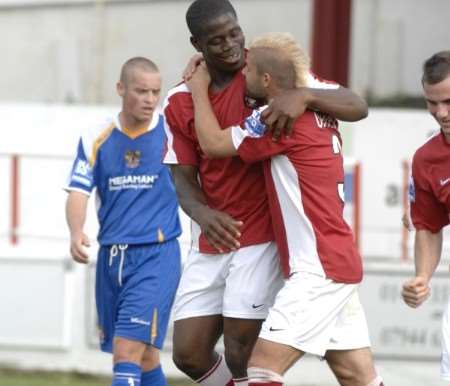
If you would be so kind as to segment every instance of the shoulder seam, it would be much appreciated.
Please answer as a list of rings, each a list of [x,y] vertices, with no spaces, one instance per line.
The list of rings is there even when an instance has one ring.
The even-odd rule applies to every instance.
[[[168,91],[167,98],[168,98],[176,93],[183,92],[191,94],[189,93],[191,93],[186,84],[184,82],[173,88]]]
[[[89,159],[89,163],[92,168],[95,163],[96,159],[98,150],[103,143],[105,142],[112,132],[115,126],[115,122],[112,122],[107,128],[102,131],[101,132],[98,137],[94,140],[91,155]]]

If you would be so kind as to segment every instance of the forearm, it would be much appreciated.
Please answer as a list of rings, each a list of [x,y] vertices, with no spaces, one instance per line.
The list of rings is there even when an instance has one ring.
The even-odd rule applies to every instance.
[[[73,191],[69,193],[66,203],[66,219],[71,235],[80,235],[83,231],[86,219],[87,208],[88,200],[88,196],[82,193]]]
[[[171,169],[176,189],[178,200],[181,207],[186,214],[195,221],[199,223],[199,214],[204,207],[207,206],[207,201],[197,179],[197,170],[195,167],[182,165],[172,165]]]
[[[440,260],[442,249],[442,230],[437,233],[433,233],[427,230],[417,230],[415,238],[415,263],[416,275],[424,278],[428,281],[430,280],[438,265]]]
[[[236,154],[234,147],[230,146],[231,142],[231,135],[229,129],[222,130],[213,110],[209,98],[207,90],[197,90],[191,94],[192,96],[194,107],[195,129],[200,146],[204,153],[209,157],[224,157]]]
[[[351,122],[360,120],[366,118],[368,114],[368,107],[366,101],[348,89],[341,87],[337,89],[318,89],[308,88],[307,104],[309,109],[316,110],[326,113],[335,118],[343,121],[347,121]]]

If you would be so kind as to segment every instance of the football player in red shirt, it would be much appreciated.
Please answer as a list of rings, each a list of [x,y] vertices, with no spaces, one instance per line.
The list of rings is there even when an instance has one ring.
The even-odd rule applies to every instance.
[[[174,307],[174,361],[179,368],[193,379],[204,385],[225,385],[233,377],[236,384],[246,376],[247,362],[261,325],[281,283],[281,279],[261,164],[246,164],[238,156],[213,161],[201,150],[195,133],[194,112],[191,95],[184,83],[169,91],[164,108],[167,124],[168,146],[165,163],[171,164],[180,204],[185,211],[194,221],[192,229],[193,246],[187,258]],[[212,77],[210,96],[214,110],[222,126],[227,127],[240,122],[253,111],[245,105],[245,82],[241,70],[245,63],[244,37],[234,9],[228,0],[195,0],[189,8],[186,17],[194,47],[202,53]],[[302,114],[307,107],[321,110],[346,120],[356,120],[367,116],[367,104],[348,90],[336,87],[331,90],[317,90],[310,88],[301,88],[279,96],[273,101],[265,117],[268,124],[288,126],[292,119]],[[226,363],[214,350],[216,344],[223,331]]]
[[[365,316],[358,298],[358,284],[362,278],[361,258],[356,249],[351,230],[343,218],[343,184],[344,176],[340,134],[336,120],[324,114],[308,110],[294,122],[294,129],[291,135],[275,142],[262,121],[260,110],[256,110],[240,124],[221,130],[208,98],[209,75],[202,64],[188,83],[194,101],[196,128],[201,148],[212,158],[238,155],[248,163],[264,161],[264,170],[272,220],[286,279],[264,323],[250,360],[248,374],[250,385],[282,385],[284,373],[306,353],[324,357],[342,385],[382,385],[381,377],[377,376],[373,363]],[[244,70],[247,92],[250,96],[266,102],[284,90],[305,86],[308,80],[309,59],[290,34],[272,33],[256,39],[250,46]]]
[[[443,237],[443,228],[449,224],[450,202],[450,51],[442,51],[429,58],[424,64],[422,81],[425,98],[429,112],[436,120],[439,125],[440,130],[415,152],[412,163],[412,174],[409,187],[410,217],[416,230],[414,247],[415,251],[415,262],[416,274],[414,278],[404,282],[402,293],[405,303],[414,308],[419,307],[430,295],[430,280],[439,263],[441,257]],[[442,342],[441,379],[450,380],[450,340],[449,305],[443,317]]]

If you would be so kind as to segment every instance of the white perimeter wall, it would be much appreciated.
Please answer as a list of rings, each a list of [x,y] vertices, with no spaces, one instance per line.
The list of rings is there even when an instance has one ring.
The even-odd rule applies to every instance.
[[[67,232],[64,217],[65,192],[60,189],[64,183],[74,155],[80,130],[105,116],[116,112],[116,107],[92,107],[52,105],[28,105],[2,104],[0,108],[0,127],[8,133],[0,142],[0,175],[4,188],[0,190],[0,246],[7,242],[10,220],[10,160],[8,154],[15,153],[22,154],[20,172],[20,227],[19,232],[21,239],[28,242],[45,239],[55,242],[67,242]],[[400,219],[404,210],[402,200],[403,188],[403,175],[402,162],[409,159],[417,147],[425,141],[430,132],[437,128],[433,118],[424,110],[405,110],[371,109],[369,118],[354,124],[343,123],[344,153],[360,162],[362,171],[361,192],[361,249],[365,258],[378,257],[400,259],[401,255],[402,229]],[[94,239],[97,227],[94,213],[88,221],[88,229]],[[182,240],[188,245],[189,235],[185,233]],[[187,220],[184,229],[189,230]]]
[[[114,87],[122,63],[132,56],[141,55],[150,57],[158,63],[163,73],[165,90],[179,81],[180,74],[187,60],[193,52],[184,18],[190,1],[183,0],[125,1],[0,0],[0,30],[5,38],[0,41],[2,57],[0,84],[0,101],[67,102],[107,104],[117,103]],[[450,0],[353,0],[353,9],[350,70],[351,87],[364,95],[369,92],[376,96],[387,96],[399,93],[417,95],[421,94],[420,77],[422,61],[438,50],[449,49],[450,25],[447,18],[450,13]],[[312,0],[234,0],[235,5],[248,41],[259,34],[270,31],[290,31],[306,50],[310,49]]]
[[[73,264],[68,255],[68,235],[64,219],[65,194],[61,189],[68,172],[81,128],[116,111],[115,107],[72,107],[53,105],[12,105],[0,105],[0,125],[6,134],[0,142],[0,177],[4,188],[0,190],[0,303],[0,365],[28,368],[71,370],[106,373],[110,372],[110,356],[98,352],[93,295],[93,263],[88,267]],[[420,311],[409,310],[400,300],[401,283],[413,274],[412,261],[400,262],[401,225],[400,220],[403,209],[397,195],[401,194],[402,174],[400,166],[426,138],[436,125],[426,111],[372,109],[368,119],[353,125],[344,124],[342,128],[344,136],[344,153],[360,161],[362,166],[362,251],[364,256],[366,277],[361,288],[361,299],[366,309],[375,353],[380,357],[387,358],[438,359],[440,321],[449,290],[447,271],[448,249],[444,250],[444,261],[433,283],[432,297]],[[19,245],[13,248],[8,242],[10,180],[9,157],[11,153],[23,154],[20,179],[21,197]],[[169,337],[163,360],[169,374],[180,375],[170,360],[171,346]],[[183,216],[184,233],[181,238],[183,254],[187,252],[189,243],[188,220]],[[97,226],[92,205],[87,230],[94,240]],[[298,379],[293,371],[288,384],[295,384]],[[323,374],[334,384],[324,365]],[[96,248],[94,244],[91,254],[94,263]],[[311,383],[317,381],[312,373]]]

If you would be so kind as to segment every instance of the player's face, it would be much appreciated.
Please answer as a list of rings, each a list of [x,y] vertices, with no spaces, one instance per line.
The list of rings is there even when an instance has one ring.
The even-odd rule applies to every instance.
[[[220,16],[210,21],[203,26],[203,31],[200,37],[191,40],[196,49],[202,53],[208,66],[212,69],[223,72],[235,72],[241,69],[244,64],[245,60],[244,50],[245,40],[242,30],[236,19],[233,15],[228,13]]]
[[[431,84],[424,83],[423,87],[428,109],[439,124],[449,143],[450,141],[450,76],[438,83],[430,85]]]
[[[248,96],[257,100],[265,99],[267,96],[267,91],[264,85],[264,79],[263,75],[259,73],[256,63],[257,58],[254,53],[250,50],[247,56],[247,62],[245,66],[242,71],[245,77],[246,81],[246,93]]]
[[[124,113],[137,122],[145,123],[150,121],[154,112],[158,105],[160,99],[161,85],[161,77],[159,73],[147,71],[140,69],[135,69],[128,75],[125,83],[118,83],[119,94],[122,98],[122,109]]]

